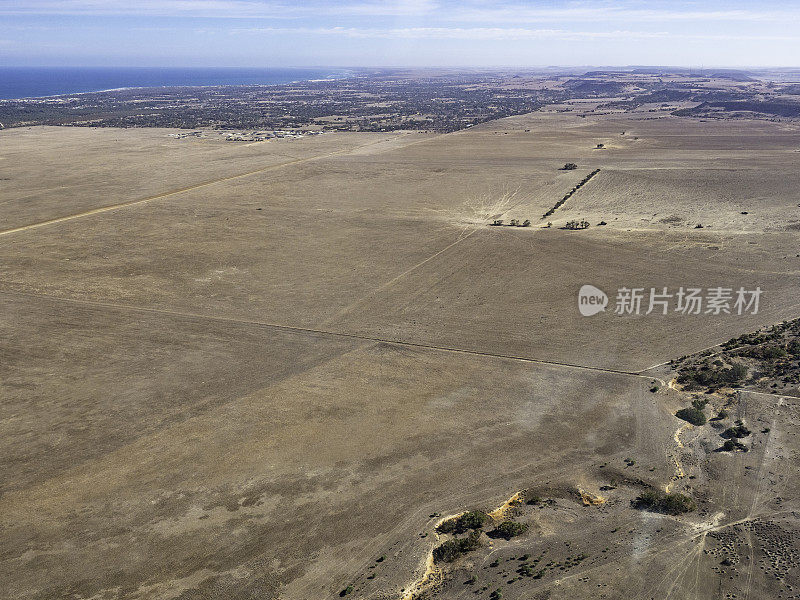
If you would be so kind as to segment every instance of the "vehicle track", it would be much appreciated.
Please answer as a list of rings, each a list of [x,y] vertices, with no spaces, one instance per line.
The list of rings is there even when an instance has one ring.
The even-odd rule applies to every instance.
[[[75,305],[149,314],[163,315],[196,320],[205,320],[275,329],[381,343],[446,352],[503,359],[583,370],[636,377],[651,381],[658,378],[638,372],[591,366],[523,356],[416,342],[412,342],[367,335],[272,323],[262,321],[220,316],[107,302],[62,297],[27,292],[3,290],[0,294],[22,297],[41,299]]]
[[[345,154],[371,146],[386,141],[382,138],[356,147],[340,150],[319,155],[291,160],[232,175],[187,186],[166,192],[146,197],[96,208],[90,210],[20,226],[0,231],[0,236],[8,235],[51,225],[143,204],[199,189],[213,185],[295,165],[302,164],[338,155]],[[418,143],[428,140],[418,140],[407,145]]]

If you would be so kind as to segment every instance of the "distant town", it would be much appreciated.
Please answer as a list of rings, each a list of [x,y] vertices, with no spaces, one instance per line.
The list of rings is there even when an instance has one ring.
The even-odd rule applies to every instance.
[[[585,110],[586,114],[636,113],[667,114],[686,117],[723,118],[797,119],[800,115],[800,73],[789,70],[782,72],[708,71],[635,69],[576,73],[543,71],[491,71],[459,72],[443,70],[385,70],[363,70],[351,78],[267,86],[238,86],[129,89],[28,99],[0,101],[0,126],[59,125],[113,127],[160,127],[270,132],[275,137],[318,131],[365,131],[378,132],[403,130],[451,132],[507,116],[526,114],[546,106],[581,101],[572,108],[560,107],[564,111]],[[260,135],[251,133],[248,141]]]

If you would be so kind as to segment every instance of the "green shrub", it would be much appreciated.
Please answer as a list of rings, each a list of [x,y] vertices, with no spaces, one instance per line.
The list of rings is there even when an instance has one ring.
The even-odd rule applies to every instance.
[[[352,593],[354,589],[352,585],[349,585],[340,592],[339,595],[340,597],[344,597],[351,594]]]
[[[525,524],[519,523],[512,521],[505,521],[497,526],[495,529],[487,534],[491,537],[496,538],[501,538],[509,540],[524,533],[529,527]]]
[[[476,549],[481,546],[480,539],[480,532],[473,530],[467,537],[458,539],[449,540],[434,548],[433,553],[433,558],[435,563],[452,562],[460,556]]]
[[[441,523],[436,529],[438,533],[451,533],[460,534],[472,530],[481,529],[489,519],[488,515],[481,511],[471,511],[447,520]]]
[[[706,417],[702,410],[700,410],[694,407],[677,410],[675,416],[692,424],[700,427],[706,423]]]
[[[743,444],[737,440],[733,439],[727,439],[722,446],[722,450],[730,452],[734,451],[739,450],[746,452],[748,448]]]
[[[671,515],[679,515],[696,509],[696,503],[689,497],[679,493],[673,493],[669,494],[656,490],[647,490],[638,496],[632,503],[635,508]]]
[[[737,439],[749,436],[752,432],[739,421],[736,425],[725,430],[721,435],[725,438],[735,438]]]
[[[729,368],[710,368],[707,364],[700,368],[688,368],[682,369],[677,379],[678,383],[685,385],[690,389],[698,385],[708,387],[720,387],[726,385],[735,385],[746,377],[748,372],[746,366],[738,363],[733,363]]]

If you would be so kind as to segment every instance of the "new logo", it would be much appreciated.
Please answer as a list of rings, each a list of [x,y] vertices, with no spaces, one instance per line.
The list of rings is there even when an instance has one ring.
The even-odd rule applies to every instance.
[[[592,285],[586,284],[581,287],[578,296],[578,306],[580,313],[584,316],[591,316],[604,311],[608,303],[608,296],[600,289]]]

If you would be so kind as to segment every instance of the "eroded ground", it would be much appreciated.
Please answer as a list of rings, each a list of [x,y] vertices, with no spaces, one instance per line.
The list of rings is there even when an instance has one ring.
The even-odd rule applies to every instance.
[[[765,122],[709,123],[684,119],[584,118],[552,109],[444,135],[335,133],[252,145],[170,136],[168,130],[17,129],[0,132],[2,191],[0,245],[0,428],[0,598],[329,598],[352,586],[351,597],[401,598],[413,592],[444,598],[488,597],[499,588],[503,598],[791,598],[797,578],[796,396],[747,391],[710,394],[709,414],[723,407],[752,430],[747,452],[720,452],[720,432],[709,424],[693,428],[673,415],[697,394],[668,384],[675,375],[665,363],[799,313],[797,125]],[[619,287],[697,286],[762,287],[758,315],[613,315],[613,295]],[[482,537],[481,546],[422,581],[441,517],[475,509],[491,511],[522,490],[543,501],[510,505],[496,517],[527,523],[527,532],[510,540]],[[674,517],[633,508],[630,502],[647,489],[665,490],[691,496],[698,508]],[[587,282],[611,295],[609,310],[590,318],[578,315],[577,292]],[[589,172],[601,170],[547,220],[541,216]],[[531,219],[531,227],[490,227],[496,219]],[[560,229],[569,219],[589,220],[584,232]]]

